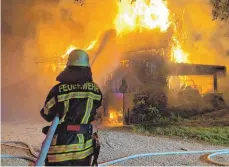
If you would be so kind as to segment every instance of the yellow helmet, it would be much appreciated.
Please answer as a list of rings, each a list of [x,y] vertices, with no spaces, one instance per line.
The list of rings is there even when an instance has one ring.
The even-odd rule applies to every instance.
[[[68,60],[66,65],[69,66],[79,66],[90,67],[89,61],[89,57],[87,53],[85,51],[78,49],[76,49],[74,50],[69,53]]]

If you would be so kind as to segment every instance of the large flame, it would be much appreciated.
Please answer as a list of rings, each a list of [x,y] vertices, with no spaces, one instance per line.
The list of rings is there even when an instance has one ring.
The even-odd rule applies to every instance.
[[[183,50],[182,43],[185,39],[182,39],[182,33],[177,24],[179,24],[177,20],[170,18],[170,12],[167,6],[167,2],[164,0],[137,0],[133,1],[127,0],[123,0],[118,3],[118,12],[116,17],[114,21],[115,28],[118,35],[125,33],[129,33],[135,31],[140,31],[142,34],[144,30],[149,30],[158,29],[162,32],[167,31],[168,28],[173,25],[174,33],[171,40],[172,44],[170,53],[171,61],[178,63],[189,63],[189,54]],[[66,60],[67,56],[73,49],[77,49],[77,46],[72,45],[68,47],[66,53],[61,57]],[[94,48],[98,40],[94,40],[86,47],[83,49],[87,51]],[[115,112],[111,112],[110,119],[115,121],[116,117]],[[180,79],[184,79],[182,76]]]
[[[182,44],[186,39],[186,32],[183,31],[182,26],[184,19],[183,21],[183,16],[182,17],[178,19],[176,18],[174,18],[173,25],[172,23],[173,27],[174,33],[172,37],[172,41],[171,56],[171,61],[178,63],[190,63],[189,58],[189,53],[185,52],[183,49]],[[184,14],[185,11],[183,11],[183,14]],[[177,16],[175,15],[174,15],[175,17]]]
[[[167,6],[167,2],[164,0],[139,0],[133,1],[127,0],[123,0],[118,3],[118,12],[115,20],[114,21],[117,34],[128,33],[132,31],[140,30],[141,33],[144,30],[152,30],[158,28],[163,32],[167,30],[171,25],[175,25],[174,28],[174,34],[172,38],[172,42],[171,55],[171,61],[179,63],[187,63],[189,62],[188,58],[189,54],[182,49],[181,40],[179,36],[179,30],[177,30],[176,22],[170,19],[170,12]],[[83,49],[87,51],[93,49],[98,40],[95,40],[90,43],[91,44]],[[66,52],[62,57],[64,58],[74,49],[78,48],[78,47],[71,45]]]
[[[133,31],[140,30],[141,33],[144,29],[147,30],[151,30],[157,28],[159,28],[162,32],[167,30],[170,26],[170,25],[174,25],[174,34],[172,38],[171,59],[171,61],[179,63],[187,63],[189,62],[188,58],[189,54],[185,52],[182,48],[181,42],[179,37],[180,33],[178,29],[177,28],[175,21],[170,20],[170,12],[167,6],[167,2],[163,0],[137,0],[132,3],[128,0],[122,0],[118,5],[118,13],[115,20],[115,26],[118,34],[127,33]]]
[[[115,26],[118,34],[124,32],[126,33],[130,31],[138,30],[142,31],[144,29],[150,29],[159,28],[162,32],[167,30],[168,29],[170,24],[169,19],[169,10],[168,10],[166,1],[160,0],[136,0],[135,2],[131,3],[127,0],[122,0],[118,5],[118,12],[117,16],[115,20]]]

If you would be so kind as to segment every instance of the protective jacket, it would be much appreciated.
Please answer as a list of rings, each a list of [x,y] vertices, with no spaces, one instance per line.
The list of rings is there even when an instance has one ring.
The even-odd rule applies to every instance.
[[[89,81],[81,84],[68,84],[60,83],[53,87],[49,93],[46,99],[44,107],[41,111],[41,115],[46,121],[51,122],[55,117],[58,112],[60,119],[60,125],[90,124],[95,118],[96,113],[96,109],[101,106],[102,98],[102,94],[98,86],[94,83]],[[62,164],[68,166],[67,162],[74,161],[79,161],[86,159],[92,155],[93,151],[93,143],[92,138],[90,134],[83,134],[75,132],[71,132],[63,130],[63,131],[57,133],[54,137],[45,162],[51,165],[55,165],[55,163]]]

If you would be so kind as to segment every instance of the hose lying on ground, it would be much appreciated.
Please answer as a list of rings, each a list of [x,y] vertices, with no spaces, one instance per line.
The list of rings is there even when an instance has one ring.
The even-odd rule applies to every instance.
[[[30,151],[31,155],[35,156],[34,157],[26,156],[22,156],[6,155],[2,155],[1,153],[0,157],[3,158],[15,158],[28,160],[34,162],[35,162],[38,156],[38,152],[34,151],[33,147],[29,144],[25,142],[17,141],[1,141],[1,145],[5,145],[13,147],[17,147],[18,149],[18,146],[14,145],[8,145],[11,144],[21,144],[26,146],[26,148],[24,147],[21,148],[24,149],[28,149]]]
[[[121,158],[110,161],[100,164],[98,165],[101,166],[105,166],[113,164],[124,161],[131,159],[139,158],[141,157],[158,156],[173,155],[190,154],[196,154],[209,153],[213,153],[216,155],[211,154],[209,155],[213,155],[210,157],[212,157],[219,154],[229,154],[229,149],[222,149],[220,150],[212,150],[196,151],[190,151],[174,152],[164,152],[152,153],[138,154],[134,155]],[[224,164],[216,162],[215,163],[219,165],[227,166],[229,164]]]
[[[152,153],[138,154],[121,158],[117,159],[102,163],[99,164],[99,166],[105,166],[114,164],[131,159],[139,158],[141,157],[158,156],[174,155],[191,154],[209,154],[208,156],[207,157],[207,162],[216,165],[225,166],[229,166],[229,164],[225,164],[220,162],[212,161],[214,160],[210,159],[218,155],[229,154],[229,149],[221,149],[219,150],[210,150],[194,151],[190,151],[172,152],[162,152]],[[30,151],[32,155],[36,157],[36,158],[32,157],[24,156],[3,155],[1,155],[1,158],[18,158],[27,160],[35,162],[37,157],[38,154],[33,148],[30,144],[24,142],[14,141],[1,141],[1,144],[10,143],[14,143],[26,145]],[[210,155],[209,153],[211,153]]]
[[[226,164],[212,160],[212,158],[218,155],[227,154],[229,155],[229,151],[224,151],[226,152],[216,152],[208,155],[206,159],[207,159],[207,162],[215,165],[225,166],[229,166],[229,163]]]
[[[38,156],[38,152],[35,151],[31,145],[25,142],[17,141],[1,141],[2,146],[3,145],[10,144],[20,144],[25,145],[32,155],[37,158]],[[19,146],[9,145],[13,147],[17,147]],[[25,147],[21,147],[24,149],[25,149]]]
[[[9,144],[5,143],[6,144],[2,143],[1,145],[13,147],[22,149],[29,150],[29,148],[21,146]]]
[[[31,157],[27,156],[21,156],[7,155],[1,155],[1,158],[15,158],[28,160],[34,162],[36,161],[36,158]]]

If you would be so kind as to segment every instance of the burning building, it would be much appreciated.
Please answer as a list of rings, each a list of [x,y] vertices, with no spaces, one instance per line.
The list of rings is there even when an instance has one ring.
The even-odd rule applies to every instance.
[[[199,76],[199,77],[208,75],[212,77],[212,82],[213,92],[216,96],[218,92],[218,80],[217,80],[219,76],[225,76],[226,72],[226,66],[209,65],[197,64],[177,63],[173,63],[170,61],[165,61],[163,57],[159,55],[155,55],[151,52],[142,52],[140,56],[136,53],[127,60],[120,62],[120,67],[115,71],[109,75],[105,83],[106,93],[106,98],[110,99],[107,105],[118,110],[122,110],[122,103],[125,103],[124,108],[125,113],[133,108],[133,94],[140,92],[147,88],[162,89],[154,100],[159,100],[158,104],[159,103],[165,107],[166,107],[168,98],[166,97],[161,98],[161,96],[168,96],[169,92],[172,92],[169,88],[169,78],[175,76],[182,77]],[[121,95],[120,89],[123,79],[126,81],[128,87],[125,96],[125,102],[120,102],[124,95]],[[191,86],[193,90],[196,89],[197,91],[197,96],[201,94],[199,89],[193,85],[189,83],[184,87],[189,87]],[[108,115],[109,109],[105,110],[104,109],[105,115]],[[119,104],[113,102],[119,100]],[[205,95],[209,96],[209,93]],[[218,96],[222,96],[219,93]],[[109,108],[108,106],[104,108]]]
[[[119,87],[124,76],[127,78],[128,88],[129,93],[138,91],[140,87],[145,86],[145,82],[142,82],[153,75],[154,81],[158,81],[158,77],[161,78],[157,74],[163,65],[167,71],[165,72],[167,76],[162,79],[161,84],[164,89],[170,88],[173,76],[178,76],[178,87],[180,87],[188,80],[194,80],[190,75],[214,75],[214,88],[217,89],[217,75],[218,71],[225,73],[225,67],[217,66],[192,65],[184,64],[172,64],[175,63],[192,63],[191,58],[193,56],[184,49],[184,42],[187,38],[187,34],[184,29],[184,25],[183,12],[179,14],[172,13],[169,9],[167,1],[161,0],[140,0],[132,1],[124,0],[120,1],[117,1],[117,12],[114,20],[113,33],[107,40],[103,40],[107,37],[93,40],[86,45],[85,45],[84,49],[92,53],[90,59],[97,58],[92,68],[94,75],[100,86],[101,86],[105,83],[104,89],[104,93],[109,92],[114,94],[105,100],[104,115],[116,120],[122,113],[122,96],[119,91]],[[68,54],[64,54],[63,56],[58,58],[52,65],[52,69],[57,73],[63,68]],[[67,51],[66,53],[68,53],[71,49],[78,48],[74,43]],[[127,103],[125,111],[127,111],[129,105]],[[144,71],[136,71],[136,69],[142,70]],[[114,104],[112,106],[108,105],[112,103]],[[102,81],[105,77],[105,82]],[[104,68],[106,69],[104,73]]]
[[[186,84],[186,87],[192,85],[186,83],[186,82],[199,75],[204,76],[209,75],[213,78],[212,83],[214,92],[217,92],[217,77],[219,73],[225,75],[226,71],[226,66],[220,66],[197,64],[189,64],[192,62],[189,59],[190,54],[184,51],[182,47],[182,44],[186,37],[185,33],[182,29],[182,19],[175,15],[171,16],[172,15],[168,9],[166,1],[137,1],[131,7],[129,4],[125,4],[126,1],[120,4],[119,9],[119,13],[115,21],[116,24],[117,36],[116,42],[124,53],[122,53],[122,59],[119,67],[118,67],[105,79],[106,91],[114,95],[107,95],[108,100],[110,103],[110,109],[119,108],[117,110],[124,110],[126,112],[133,107],[132,101],[134,97],[130,97],[128,102],[128,97],[123,107],[120,102],[118,106],[116,101],[114,104],[115,96],[118,102],[121,98],[119,88],[124,77],[128,84],[128,93],[138,92],[143,87],[155,87],[156,89],[155,83],[161,87],[164,90],[162,94],[166,96],[171,83],[173,76],[179,76],[179,87]],[[106,112],[105,110],[105,115],[109,116],[109,106]],[[206,93],[204,90],[200,93]],[[161,72],[161,70],[167,70],[165,71]]]

